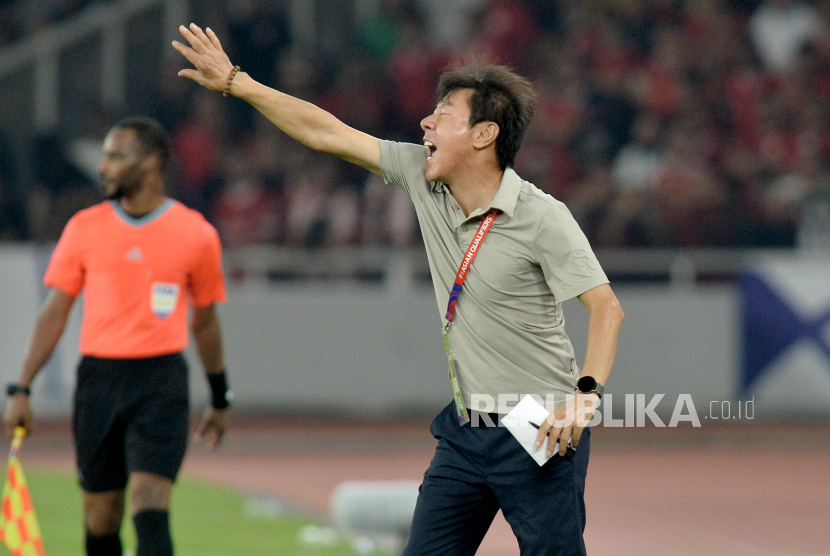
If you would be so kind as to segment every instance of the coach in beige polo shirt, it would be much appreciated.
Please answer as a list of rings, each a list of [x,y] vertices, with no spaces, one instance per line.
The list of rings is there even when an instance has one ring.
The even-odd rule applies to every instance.
[[[248,101],[284,132],[309,147],[359,165],[402,187],[414,201],[427,250],[439,309],[443,315],[451,291],[458,292],[456,273],[467,276],[444,330],[450,368],[454,399],[432,423],[431,432],[438,440],[435,455],[421,485],[404,556],[473,556],[497,512],[501,509],[518,540],[523,556],[585,556],[583,533],[586,520],[584,493],[590,450],[590,430],[584,425],[594,411],[585,404],[598,402],[613,363],[623,313],[582,232],[564,206],[518,177],[512,167],[532,116],[535,96],[529,82],[501,66],[474,66],[444,72],[438,85],[436,110],[421,122],[424,146],[385,142],[350,127],[316,106],[261,85],[231,63],[214,33],[192,24],[179,30],[191,46],[176,42],[173,46],[197,67],[178,72],[204,86]],[[569,396],[538,426],[537,447],[549,432],[548,455],[559,440],[559,452],[540,467],[504,427],[471,426],[466,409],[477,395],[498,399],[499,395],[525,394]],[[577,296],[590,314],[586,356],[581,379],[564,325],[561,303]],[[563,420],[570,412],[584,419]]]
[[[474,410],[486,409],[474,403],[489,399],[498,402],[500,395],[507,403],[486,410],[507,412],[522,395],[535,394],[546,400],[552,395],[563,404],[567,395],[573,395],[579,372],[571,342],[566,333],[561,303],[608,281],[585,236],[564,204],[522,179],[509,166],[505,171],[499,187],[488,207],[475,210],[466,216],[446,186],[426,180],[425,163],[430,151],[424,146],[386,141],[380,141],[380,169],[385,180],[402,188],[411,198],[416,209],[427,253],[440,315],[443,319],[451,289],[463,256],[477,231],[483,215],[493,208],[501,210],[472,265],[457,306],[451,336],[460,384],[467,407]]]

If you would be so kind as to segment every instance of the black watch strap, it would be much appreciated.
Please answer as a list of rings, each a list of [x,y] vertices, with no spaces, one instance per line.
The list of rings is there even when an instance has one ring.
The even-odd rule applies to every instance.
[[[583,393],[597,393],[600,398],[602,398],[604,391],[604,386],[593,377],[589,376],[582,376],[577,382],[577,389]]]
[[[22,386],[16,383],[9,383],[6,390],[7,396],[11,397],[21,393],[30,396],[31,392],[29,387]]]

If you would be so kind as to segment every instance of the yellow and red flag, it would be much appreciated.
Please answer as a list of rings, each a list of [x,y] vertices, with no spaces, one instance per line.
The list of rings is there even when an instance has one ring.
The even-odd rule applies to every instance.
[[[0,502],[0,540],[8,549],[13,556],[45,556],[41,535],[27,484],[19,458],[19,453],[26,430],[22,427],[16,427],[10,453],[7,476]]]

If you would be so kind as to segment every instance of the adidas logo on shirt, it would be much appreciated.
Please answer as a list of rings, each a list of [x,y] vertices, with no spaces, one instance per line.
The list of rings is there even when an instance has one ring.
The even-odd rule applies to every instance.
[[[143,254],[140,247],[136,246],[131,249],[125,256],[125,260],[132,261],[140,261],[144,259]]]

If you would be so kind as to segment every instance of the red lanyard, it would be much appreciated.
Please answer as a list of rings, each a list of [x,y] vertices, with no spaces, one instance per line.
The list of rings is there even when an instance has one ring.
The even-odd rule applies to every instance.
[[[451,292],[445,317],[448,326],[452,321],[455,308],[469,269],[478,252],[480,246],[495,220],[501,211],[496,208],[486,214],[480,225],[478,230],[470,244],[460,266]]]

